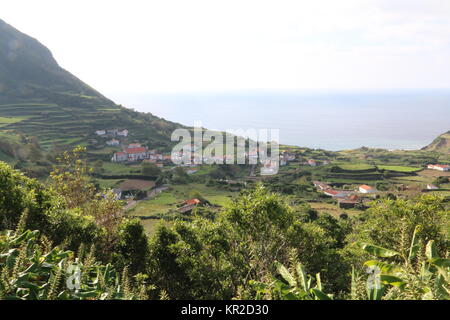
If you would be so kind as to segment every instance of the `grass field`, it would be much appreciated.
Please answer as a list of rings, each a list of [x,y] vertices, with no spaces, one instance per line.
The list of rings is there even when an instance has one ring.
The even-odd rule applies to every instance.
[[[339,208],[336,204],[327,203],[319,202],[312,202],[308,204],[320,213],[326,213],[331,215],[336,218],[339,218],[340,213],[345,213],[349,216],[353,216],[358,214],[362,212],[362,211],[355,209],[343,209]]]
[[[159,214],[164,214],[171,209],[177,208],[176,206],[181,200],[172,195],[171,191],[166,191],[149,200],[141,201],[132,209],[128,213],[129,215],[138,216],[145,216],[147,217],[152,216],[156,216]]]
[[[177,209],[177,205],[189,198],[189,194],[193,191],[197,191],[213,205],[224,206],[230,203],[233,193],[231,192],[223,191],[200,184],[188,184],[184,185],[177,185],[159,194],[154,198],[138,202],[136,206],[127,212],[127,215],[139,217],[153,217],[150,219],[141,219],[141,222],[144,226],[146,232],[151,233],[159,219],[157,218],[161,215],[167,214],[171,210]]]
[[[407,172],[405,173],[417,172],[421,170],[422,170],[422,168],[414,167],[401,166],[387,165],[377,165],[378,168],[384,170],[392,171],[397,172]]]
[[[349,171],[358,171],[375,169],[375,166],[365,163],[349,163],[347,164],[340,164],[338,165],[341,169]]]

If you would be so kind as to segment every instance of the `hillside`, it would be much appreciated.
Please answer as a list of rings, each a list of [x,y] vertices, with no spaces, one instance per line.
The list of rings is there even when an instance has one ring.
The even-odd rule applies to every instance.
[[[433,151],[450,154],[450,131],[449,131],[445,133],[436,138],[432,143],[422,149],[423,150],[429,151]]]
[[[104,129],[127,128],[130,132],[129,139],[140,141],[154,147],[167,148],[170,144],[170,133],[180,125],[159,118],[147,113],[140,113],[117,105],[67,71],[60,67],[48,49],[34,38],[22,33],[0,19],[0,139],[18,140],[17,135],[28,137],[35,137],[43,150],[48,150],[56,146],[68,147],[78,144],[86,145],[95,138],[95,130]]]

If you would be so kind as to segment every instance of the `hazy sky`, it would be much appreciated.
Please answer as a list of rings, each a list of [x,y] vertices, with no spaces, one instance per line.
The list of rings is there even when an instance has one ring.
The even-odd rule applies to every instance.
[[[0,18],[22,31],[36,38],[51,49],[60,65],[103,93],[183,92],[220,91],[256,89],[287,89],[372,88],[450,88],[450,0],[311,0],[307,1],[261,0],[161,0],[155,1],[69,0],[0,0]]]

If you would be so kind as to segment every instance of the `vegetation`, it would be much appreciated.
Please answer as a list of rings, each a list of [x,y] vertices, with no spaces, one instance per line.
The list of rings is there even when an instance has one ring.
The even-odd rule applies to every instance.
[[[379,199],[365,213],[339,220],[327,214],[318,214],[306,203],[293,205],[290,197],[271,192],[261,184],[248,188],[221,209],[212,211],[195,210],[187,217],[177,215],[170,224],[160,223],[149,238],[139,220],[129,219],[120,212],[120,202],[97,190],[90,181],[82,147],[64,153],[53,173],[48,187],[12,169],[7,164],[1,163],[0,244],[0,294],[3,299],[156,299],[163,297],[177,299],[448,299],[448,280],[449,214],[448,205],[443,199],[431,194],[408,200]],[[380,286],[373,291],[363,289],[374,274],[366,274],[368,266],[379,271]],[[209,195],[200,188],[186,188],[186,196],[201,198],[202,203],[210,203]],[[67,281],[73,278],[74,265],[80,273],[75,291]]]

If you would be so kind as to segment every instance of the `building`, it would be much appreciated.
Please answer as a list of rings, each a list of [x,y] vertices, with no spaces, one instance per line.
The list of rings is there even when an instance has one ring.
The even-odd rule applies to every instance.
[[[367,185],[360,185],[359,188],[359,192],[362,193],[372,193],[376,191],[375,189]]]
[[[450,165],[433,164],[429,164],[428,167],[428,169],[436,170],[446,172],[450,171]]]
[[[317,166],[317,162],[313,159],[311,159],[307,161],[307,164],[311,166]]]
[[[120,141],[119,141],[115,139],[112,139],[106,142],[106,144],[110,146],[116,146],[120,145]]]
[[[318,189],[319,189],[323,191],[324,190],[331,189],[331,187],[327,184],[323,183],[319,181],[313,181],[314,186]]]
[[[438,187],[432,184],[427,184],[427,189],[430,190],[435,190],[440,189]]]
[[[199,199],[195,198],[191,199],[189,199],[184,201],[183,204],[184,205],[197,205],[201,203],[201,201]]]
[[[107,134],[106,133],[106,131],[104,130],[99,130],[95,131],[96,134],[100,136]]]
[[[132,143],[128,145],[128,148],[139,148],[143,146],[139,143]]]
[[[127,129],[123,129],[125,130],[119,130],[117,131],[117,135],[120,136],[127,137],[129,132]]]
[[[334,198],[346,198],[349,193],[349,191],[337,190],[332,189],[328,189],[323,191],[324,194],[330,196]]]
[[[123,162],[128,160],[128,154],[125,152],[117,152],[115,153],[114,153],[112,158],[111,161],[114,162]]]
[[[184,201],[183,204],[178,210],[180,213],[185,213],[190,211],[202,202],[198,199],[194,198],[193,199],[189,199]]]
[[[127,148],[125,152],[128,154],[128,161],[134,162],[135,161],[143,160],[145,159],[147,155],[147,151],[145,147],[139,147],[135,148]]]
[[[339,208],[344,209],[350,209],[355,207],[358,202],[354,200],[346,199],[340,199],[339,198],[338,203]]]

